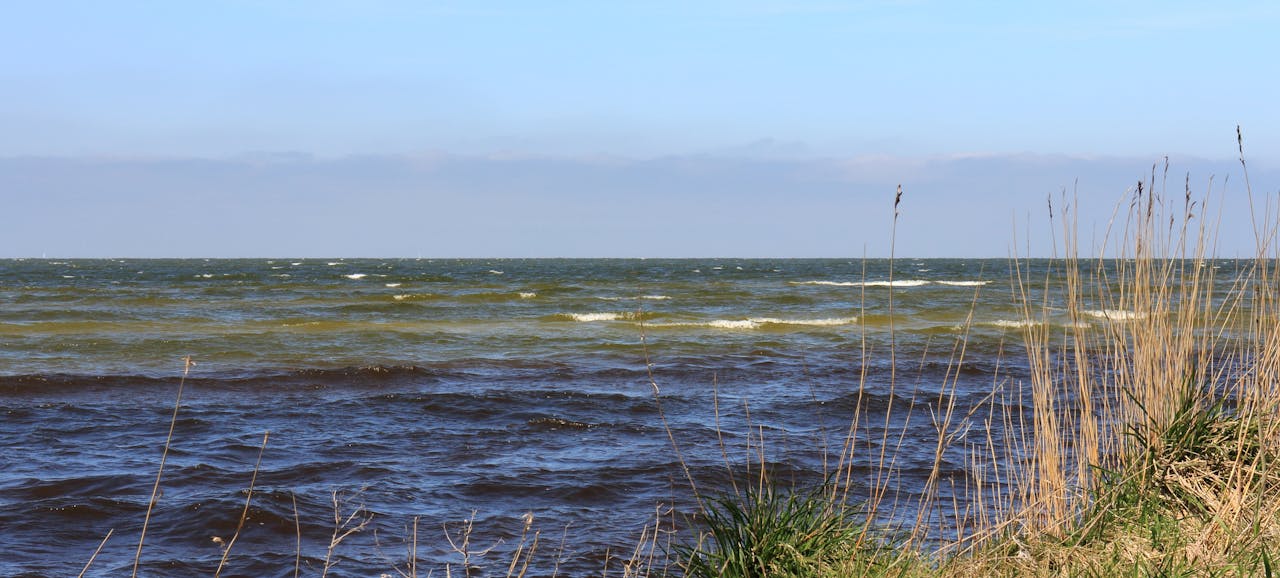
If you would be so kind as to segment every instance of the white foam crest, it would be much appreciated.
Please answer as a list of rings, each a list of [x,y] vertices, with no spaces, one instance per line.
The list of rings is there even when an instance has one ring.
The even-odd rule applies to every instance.
[[[986,323],[987,325],[1004,328],[1024,328],[1039,325],[1041,322],[1026,320],[1006,320],[1002,319]]]
[[[1112,321],[1125,321],[1142,319],[1147,316],[1144,314],[1126,310],[1104,309],[1099,310],[1086,310],[1081,313],[1095,318],[1111,320]]]
[[[990,283],[990,281],[936,281],[938,284],[950,286],[961,286],[965,287],[976,286],[984,286]]]
[[[838,326],[852,324],[857,322],[857,317],[839,318],[793,319],[786,319],[767,317],[759,317],[744,319],[720,319],[704,322],[688,322],[654,323],[653,327],[708,327],[721,329],[744,330],[756,329],[766,325],[830,326]]]
[[[931,283],[931,281],[925,280],[897,280],[893,281],[870,281],[862,283],[863,286],[872,287],[915,287],[927,285]]]
[[[414,300],[425,299],[433,297],[433,294],[427,293],[421,293],[417,294],[398,294],[393,296],[393,299],[397,301]]]
[[[518,296],[522,299],[531,299],[537,297],[537,294],[534,292],[520,292]]]
[[[857,322],[857,317],[849,317],[845,318],[828,318],[806,319],[789,319],[767,318],[753,318],[750,320],[764,324],[792,325],[811,326],[836,326],[852,324]]]
[[[344,275],[344,277],[355,280],[361,279],[367,276],[366,274],[362,273],[356,273],[352,274]]]
[[[791,282],[791,284],[798,285],[812,285],[831,286],[854,287],[892,287],[896,288],[907,287],[916,287],[931,284],[930,280],[906,280],[884,281],[846,282],[814,280],[810,281]]]
[[[636,315],[629,313],[599,312],[593,313],[569,313],[561,315],[578,322],[595,322],[604,321],[627,320],[634,319]]]
[[[503,275],[504,273],[503,271],[491,269],[487,271],[489,272],[488,273],[496,275]]]
[[[327,265],[329,266],[333,266],[344,265],[344,263],[340,262],[328,262]]]
[[[749,320],[715,320],[705,324],[707,326],[725,329],[754,329],[759,327],[760,323],[756,321],[748,319]]]
[[[403,284],[399,283],[386,283],[385,286],[389,288],[396,288],[401,286]]]

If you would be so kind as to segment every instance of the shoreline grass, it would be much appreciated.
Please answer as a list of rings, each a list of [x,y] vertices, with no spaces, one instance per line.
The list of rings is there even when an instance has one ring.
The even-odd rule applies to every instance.
[[[712,539],[697,542],[678,564],[688,576],[1239,576],[1272,575],[1280,533],[1280,293],[1275,283],[1273,250],[1280,213],[1252,214],[1258,246],[1251,266],[1227,295],[1215,295],[1214,270],[1204,264],[1213,254],[1214,225],[1201,215],[1210,195],[1194,200],[1189,185],[1181,196],[1154,187],[1156,167],[1150,181],[1138,182],[1113,242],[1114,255],[1082,259],[1072,207],[1064,207],[1062,256],[1045,279],[1030,279],[1018,258],[1013,259],[1015,298],[1023,312],[1023,336],[1032,378],[1016,394],[1029,396],[1030,416],[1008,409],[1018,404],[998,403],[989,407],[1016,437],[1006,444],[957,436],[966,420],[947,401],[955,382],[937,384],[937,403],[929,405],[929,424],[937,430],[935,455],[966,443],[975,483],[962,491],[965,505],[953,504],[951,539],[940,540],[929,530],[929,510],[940,507],[937,460],[908,528],[875,528],[896,462],[883,448],[901,449],[885,434],[878,455],[858,457],[856,439],[863,431],[855,414],[839,463],[862,461],[878,472],[866,503],[849,504],[850,478],[838,478],[822,492],[791,493],[776,480],[762,494],[787,505],[786,513],[805,512],[790,527],[778,529],[756,520],[779,507],[751,495],[734,500],[728,494],[712,499],[701,530]],[[819,554],[774,543],[798,533],[801,543],[823,542],[806,533],[835,511],[852,519],[829,530],[831,545]],[[1064,329],[1047,322],[1049,311],[1066,309],[1069,321]],[[953,346],[952,367],[964,364],[965,336]],[[1085,324],[1086,316],[1107,318],[1103,325]],[[1065,295],[1064,303],[1049,303],[1049,294]],[[915,399],[898,411],[920,411]],[[992,398],[1009,394],[993,384]],[[850,527],[863,531],[841,540]],[[901,196],[894,199],[895,220]]]

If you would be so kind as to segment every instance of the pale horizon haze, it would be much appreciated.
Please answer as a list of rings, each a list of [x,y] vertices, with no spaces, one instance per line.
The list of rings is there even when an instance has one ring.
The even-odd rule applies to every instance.
[[[1100,244],[1118,206],[1121,220],[1139,180],[1179,207],[1188,187],[1197,201],[1209,193],[1218,256],[1251,257],[1255,246],[1249,203],[1275,208],[1280,187],[1280,116],[1277,112],[1280,5],[1264,2],[972,2],[912,1],[570,2],[322,1],[6,2],[0,32],[0,200],[9,218],[0,230],[0,257],[887,257],[1052,256],[1065,204],[1071,204],[1086,253]],[[893,243],[893,197],[898,184],[904,192]],[[1243,132],[1248,188],[1237,148],[1237,125]]]

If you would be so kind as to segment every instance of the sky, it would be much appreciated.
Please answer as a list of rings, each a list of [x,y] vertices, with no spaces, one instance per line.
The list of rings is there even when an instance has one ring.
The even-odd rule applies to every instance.
[[[618,2],[353,1],[54,2],[7,2],[0,26],[0,204],[8,217],[0,232],[0,257],[360,257],[795,257],[840,256],[992,257],[1052,254],[1059,226],[1048,219],[1049,198],[1073,207],[1086,246],[1099,246],[1117,207],[1127,207],[1140,180],[1170,199],[1212,194],[1220,255],[1253,254],[1248,192],[1263,200],[1280,191],[1279,53],[1280,6],[1270,2],[1028,2],[858,1]],[[1236,126],[1243,133],[1248,180],[1239,160]],[[895,231],[892,201],[898,184],[904,192]]]

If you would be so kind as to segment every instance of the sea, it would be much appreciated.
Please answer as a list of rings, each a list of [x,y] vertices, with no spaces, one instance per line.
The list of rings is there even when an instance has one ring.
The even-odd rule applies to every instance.
[[[830,478],[846,436],[870,450],[886,447],[893,454],[893,500],[903,520],[918,520],[912,505],[933,465],[938,414],[951,401],[964,413],[990,399],[993,388],[1016,393],[1027,378],[1018,278],[1045,279],[1050,261],[986,259],[305,259],[0,259],[0,576],[118,576],[165,576],[222,575],[329,576],[507,576],[519,551],[530,561],[525,576],[616,576],[656,524],[664,528],[651,555],[662,559],[697,528],[697,495],[711,496],[760,470],[799,489]],[[944,479],[964,481],[968,464],[963,440],[939,467]],[[1058,295],[1032,292],[1031,301],[1051,312],[1042,321],[1068,323]],[[863,500],[876,484],[874,467],[858,465],[850,500]],[[966,435],[990,440],[1009,434],[978,416]],[[1123,311],[1086,311],[1097,325],[1130,321]],[[1240,265],[1216,261],[1226,287]],[[862,426],[849,430],[854,410],[863,412]]]

